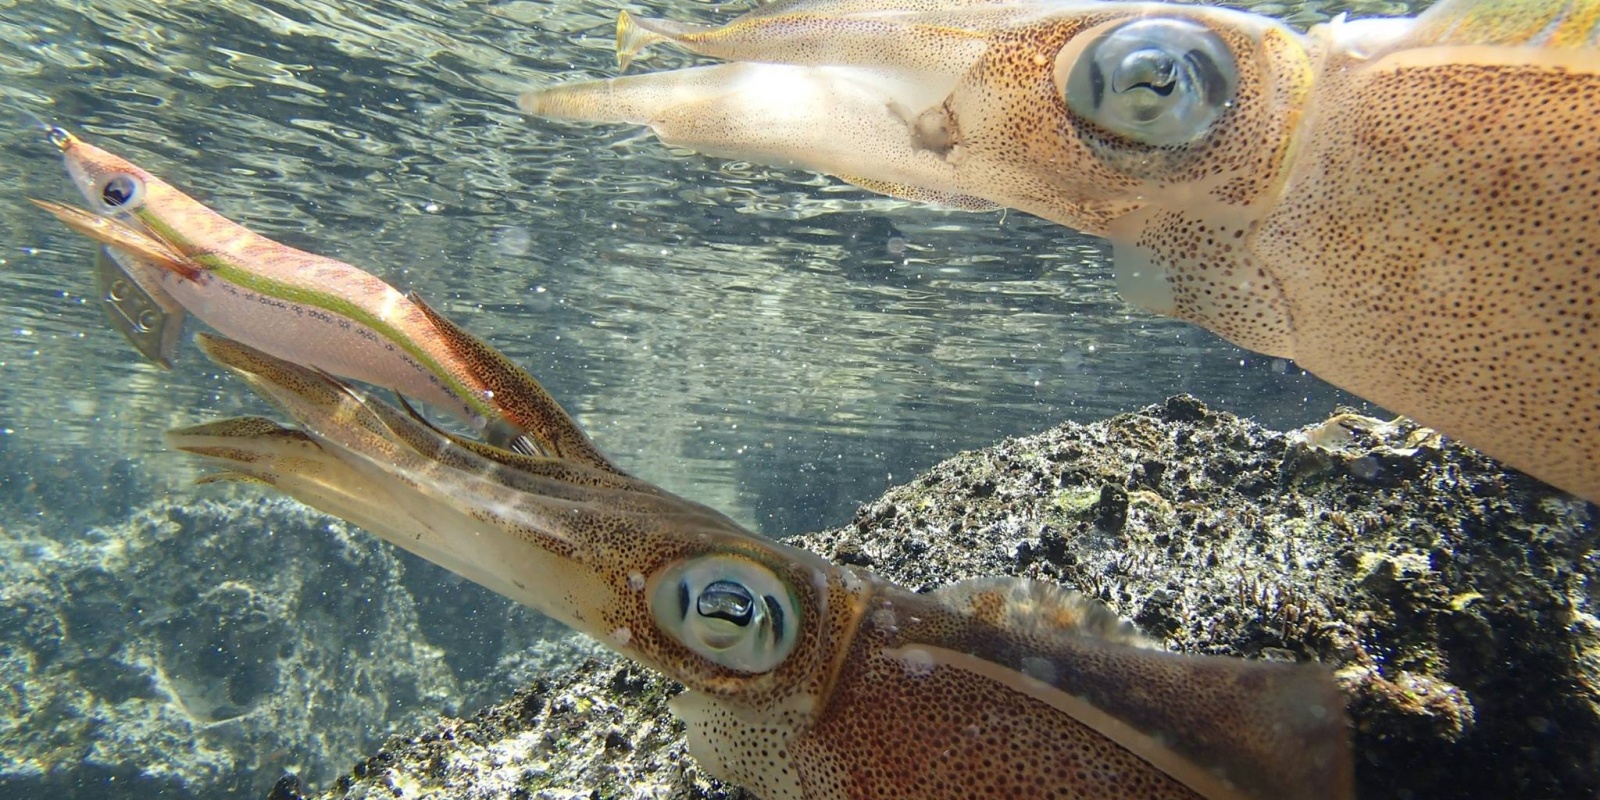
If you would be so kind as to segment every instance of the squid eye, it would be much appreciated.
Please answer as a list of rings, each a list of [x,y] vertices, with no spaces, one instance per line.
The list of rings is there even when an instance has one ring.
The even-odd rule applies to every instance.
[[[696,601],[696,612],[703,617],[713,617],[727,621],[742,627],[747,626],[752,622],[754,611],[754,601],[748,589],[741,584],[731,581],[719,580],[706,587],[699,595]]]
[[[1118,25],[1089,44],[1071,66],[1064,92],[1068,108],[1075,114],[1116,135],[1155,147],[1176,147],[1202,139],[1234,99],[1238,81],[1237,67],[1227,46],[1214,32],[1199,23],[1173,18],[1144,18]]]
[[[687,560],[668,568],[656,579],[651,598],[652,614],[662,630],[691,650],[721,666],[747,673],[767,672],[782,663],[797,643],[798,611],[794,595],[775,573],[754,561],[735,556],[717,555]]]
[[[92,196],[102,213],[121,213],[134,210],[143,205],[145,198],[145,185],[140,177],[127,173],[113,173],[98,180]]]

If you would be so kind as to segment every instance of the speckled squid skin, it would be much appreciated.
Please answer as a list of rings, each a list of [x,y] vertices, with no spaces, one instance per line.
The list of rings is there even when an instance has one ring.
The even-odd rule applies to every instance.
[[[1600,0],[1445,0],[1415,19],[1334,21],[1302,35],[1272,20],[1223,9],[1144,3],[927,3],[849,0],[792,0],[710,29],[622,17],[618,48],[626,60],[656,41],[731,61],[727,65],[549,87],[525,93],[520,105],[533,116],[649,125],[667,143],[750,160],[815,169],[880,192],[962,208],[1013,207],[1111,240],[1121,293],[1131,303],[1200,325],[1249,349],[1291,359],[1334,384],[1460,439],[1552,485],[1594,501],[1600,493],[1600,174]],[[1235,100],[1201,138],[1179,146],[1150,146],[1122,138],[1070,112],[1059,79],[1108,23],[1147,15],[1199,21],[1226,41],[1240,72]]]
[[[397,409],[360,395],[334,378],[228,340],[201,335],[201,348],[295,418],[297,429],[250,417],[171,431],[172,445],[226,464],[224,477],[264,483],[366,528],[385,539],[563,622],[686,685],[672,707],[686,721],[690,752],[710,773],[750,789],[766,800],[965,800],[976,797],[1159,800],[1348,800],[1353,782],[1342,696],[1324,667],[1178,655],[1153,649],[1107,611],[1048,583],[979,578],[922,595],[745,531],[725,516],[609,468],[577,458],[533,457],[449,436]],[[792,593],[798,644],[780,663],[761,673],[729,668],[697,653],[659,625],[648,600],[676,563],[712,555],[736,557],[769,568]],[[530,434],[545,442],[571,439],[578,426],[556,406]],[[535,384],[502,390],[545,395]]]
[[[1441,45],[1432,24],[1386,49],[1360,55],[1330,52],[1321,71],[1314,110],[1302,124],[1303,144],[1280,200],[1251,237],[1256,257],[1274,266],[1294,327],[1294,356],[1303,367],[1334,384],[1417,418],[1557,487],[1600,502],[1600,2],[1534,3],[1484,3],[1488,19],[1469,17]],[[1527,20],[1522,11],[1567,13],[1566,25],[1545,16]],[[1535,50],[1517,46],[1537,36],[1553,43]]]
[[[1333,686],[1304,666],[1165,654],[1062,629],[1031,630],[951,600],[949,589],[923,596],[875,579],[861,619],[814,715],[796,724],[785,741],[772,741],[771,752],[788,752],[792,774],[748,757],[756,727],[730,711],[720,715],[732,728],[708,744],[695,741],[715,734],[691,730],[692,753],[716,773],[748,786],[764,798],[880,800],[982,798],[1047,798],[1155,800],[1209,798],[1349,798],[1352,792],[1349,762],[1334,732],[1343,721],[1326,715],[1342,702]],[[1161,740],[1145,750],[1116,740],[1088,721],[1101,712]],[[1003,584],[965,592],[974,604],[998,607],[1014,603]],[[722,755],[742,747],[744,757]]]

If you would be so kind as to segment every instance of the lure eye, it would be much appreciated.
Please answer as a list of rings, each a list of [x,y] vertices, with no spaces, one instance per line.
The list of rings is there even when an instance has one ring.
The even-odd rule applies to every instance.
[[[102,178],[98,181],[92,196],[97,202],[102,213],[119,213],[131,211],[143,205],[145,197],[145,186],[143,180],[137,176],[126,173],[113,173]]]
[[[747,673],[762,673],[774,669],[789,655],[798,640],[799,614],[793,593],[775,573],[760,564],[741,557],[717,555],[692,559],[679,563],[661,573],[652,590],[651,611],[660,628],[689,649],[723,667]]]
[[[1220,37],[1200,23],[1174,18],[1143,18],[1118,25],[1088,44],[1070,67],[1063,95],[1070,112],[1118,136],[1156,147],[1174,147],[1189,144],[1205,136],[1234,100],[1238,82],[1237,66],[1229,49]]]

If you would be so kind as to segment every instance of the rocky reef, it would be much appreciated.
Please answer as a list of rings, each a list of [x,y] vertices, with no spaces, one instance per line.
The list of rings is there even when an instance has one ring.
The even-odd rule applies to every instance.
[[[391,732],[422,725],[480,692],[503,698],[505,684],[474,686],[468,673],[503,676],[548,665],[549,644],[529,646],[540,641],[549,624],[507,602],[479,603],[487,593],[470,584],[453,593],[432,568],[406,573],[409,559],[365,533],[282,498],[264,498],[254,491],[235,501],[156,502],[121,523],[90,528],[29,529],[15,524],[0,533],[0,798],[108,799],[262,797],[285,770],[328,780]],[[459,628],[492,628],[503,633],[499,641],[484,644],[450,639],[438,633],[456,623]],[[506,608],[506,617],[461,627],[456,607]]]
[[[795,538],[797,544],[920,589],[975,575],[1021,575],[1055,580],[1096,596],[1177,650],[1270,659],[1317,659],[1331,664],[1350,698],[1360,798],[1593,798],[1600,790],[1600,625],[1594,615],[1599,540],[1595,507],[1520,476],[1423,428],[1341,414],[1316,427],[1283,434],[1177,396],[1160,405],[1089,425],[1072,424],[956,457],[862,508],[850,526]],[[390,742],[319,796],[325,798],[725,798],[744,794],[707,778],[686,754],[680,726],[664,706],[677,687],[625,662],[603,659],[548,677],[469,719],[448,719]],[[286,777],[273,791],[276,800],[302,796],[297,781]]]

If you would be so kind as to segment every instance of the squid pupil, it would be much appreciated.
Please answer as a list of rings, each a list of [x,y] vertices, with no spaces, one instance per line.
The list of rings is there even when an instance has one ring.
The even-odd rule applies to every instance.
[[[1189,63],[1198,76],[1205,93],[1207,105],[1219,107],[1227,103],[1227,79],[1211,56],[1199,50],[1189,50],[1183,58]]]
[[[785,619],[783,610],[775,596],[769,594],[764,596],[765,601],[772,623],[773,638],[778,641],[783,640]]]
[[[690,588],[687,581],[685,580],[679,582],[677,596],[679,607],[680,619],[687,619],[690,607]]]
[[[754,611],[753,598],[745,587],[737,583],[729,581],[717,581],[708,585],[701,593],[696,603],[697,612],[702,616],[721,619],[743,626],[749,625]]]
[[[1163,97],[1170,96],[1176,86],[1171,81],[1159,84],[1147,83],[1138,84],[1137,86],[1142,86],[1149,89],[1158,95]]]
[[[107,182],[102,191],[102,200],[108,207],[117,208],[129,202],[134,196],[136,188],[132,180],[125,176],[117,176]]]
[[[1162,97],[1170,96],[1176,87],[1175,73],[1176,65],[1170,56],[1161,51],[1141,51],[1128,58],[1123,65],[1123,69],[1136,75],[1143,74],[1142,79],[1136,79],[1124,88],[1119,87],[1117,91],[1129,91],[1140,88],[1147,89]]]

